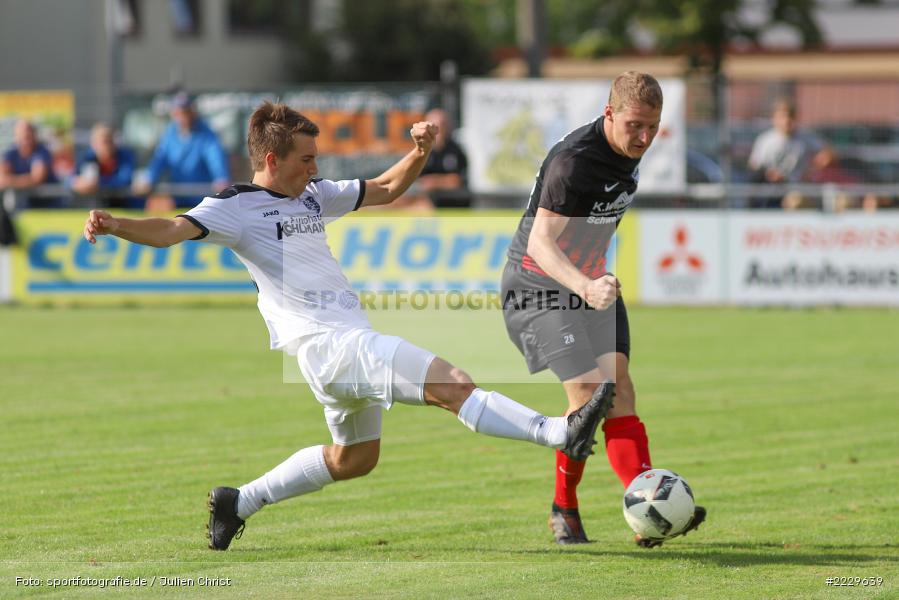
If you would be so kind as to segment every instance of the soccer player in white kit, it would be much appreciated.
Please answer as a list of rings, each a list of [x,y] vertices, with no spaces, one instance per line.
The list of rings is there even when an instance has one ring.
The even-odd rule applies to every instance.
[[[376,466],[379,455],[382,411],[396,402],[413,405],[434,405],[451,411],[471,430],[488,435],[523,440],[560,450],[581,461],[593,452],[595,430],[613,402],[614,383],[605,382],[583,408],[566,417],[546,417],[496,392],[479,389],[465,372],[403,339],[373,330],[356,296],[327,245],[326,223],[361,207],[388,204],[402,194],[418,176],[430,152],[437,129],[431,122],[414,123],[411,132],[414,148],[377,178],[334,181],[317,178],[316,124],[286,105],[264,102],[251,116],[248,129],[248,148],[254,174],[252,184],[235,184],[176,218],[119,219],[102,210],[90,211],[83,234],[93,244],[99,235],[113,235],[135,243],[164,247],[196,238],[231,248],[247,268],[259,291],[257,304],[271,335],[271,347],[296,355],[301,371],[323,408],[333,443],[302,448],[266,474],[237,488],[217,487],[209,493],[208,547],[222,551],[242,532],[245,521],[264,506],[318,490],[333,482],[366,475]]]

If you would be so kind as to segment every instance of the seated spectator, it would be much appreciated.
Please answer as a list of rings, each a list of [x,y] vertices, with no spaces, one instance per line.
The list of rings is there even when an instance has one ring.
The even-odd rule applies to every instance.
[[[14,145],[4,153],[0,168],[0,188],[28,189],[37,187],[44,184],[57,182],[52,170],[53,158],[47,147],[38,140],[34,125],[26,120],[19,120],[14,127]],[[62,205],[59,198],[34,196],[26,198],[26,206],[33,208],[54,208]]]
[[[101,205],[116,208],[143,208],[143,201],[128,195],[125,190],[130,189],[136,162],[134,153],[130,149],[115,145],[113,128],[105,123],[96,123],[91,131],[90,148],[79,161],[71,185],[72,189],[80,195],[91,195],[103,190],[114,190],[114,193],[103,193],[100,197]]]
[[[898,205],[896,203],[891,197],[882,196],[872,193],[868,193],[861,199],[860,206],[863,211],[869,213],[873,213],[879,210],[894,208]]]
[[[170,184],[200,183],[210,184],[211,192],[217,192],[230,185],[230,174],[227,156],[216,134],[196,113],[192,98],[186,92],[179,92],[172,100],[171,116],[172,120],[164,132],[155,150],[148,167],[146,180],[138,181],[134,188],[135,194],[148,195],[166,173]],[[155,199],[147,204],[147,210],[155,212],[180,207],[190,207],[199,203],[203,196],[187,196],[179,195],[169,199]]]
[[[431,152],[421,174],[410,193],[394,201],[391,207],[431,210],[436,206],[470,206],[470,194],[466,186],[467,158],[463,148],[452,139],[453,126],[449,116],[443,109],[435,108],[427,113],[424,120],[436,124],[439,129]]]
[[[760,134],[754,143],[747,165],[753,173],[755,181],[761,183],[783,184],[807,182],[814,169],[824,169],[835,163],[835,153],[822,140],[812,133],[797,129],[795,108],[789,100],[779,99],[774,103],[772,115],[772,128]],[[781,198],[759,198],[754,205],[766,208],[781,207]],[[795,197],[790,200],[795,204]]]

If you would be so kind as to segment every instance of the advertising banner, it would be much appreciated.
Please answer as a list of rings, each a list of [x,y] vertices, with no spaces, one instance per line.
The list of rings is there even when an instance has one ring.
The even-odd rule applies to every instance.
[[[86,213],[81,211],[25,211],[17,215],[16,222],[21,244],[14,249],[13,270],[13,293],[16,300],[26,303],[54,301],[86,303],[143,302],[158,304],[170,304],[201,299],[212,301],[255,297],[255,289],[243,265],[229,249],[197,242],[187,242],[168,248],[155,248],[134,244],[112,236],[101,236],[95,245],[88,243],[82,235]],[[121,212],[122,216],[141,217],[142,213],[128,214]]]
[[[13,132],[16,121],[20,119],[27,119],[38,128],[38,137],[45,142],[51,142],[52,150],[58,145],[69,142],[74,121],[75,107],[75,97],[71,90],[41,90],[39,91],[8,91],[0,92],[0,148],[6,149],[13,144]]]
[[[878,215],[852,214],[826,215],[817,213],[799,214],[756,214],[736,213],[729,221],[729,294],[732,301],[741,304],[782,304],[801,305],[824,304],[859,305],[899,305],[899,219],[894,215]]]
[[[650,304],[707,304],[720,303],[723,299],[722,284],[726,258],[722,254],[722,232],[726,217],[720,212],[680,211],[645,211],[640,216],[640,248],[639,252],[641,301]]]
[[[469,160],[469,185],[476,193],[503,193],[527,195],[547,151],[568,132],[597,118],[608,101],[611,80],[528,80],[518,81],[483,79],[468,79],[463,82],[462,93],[464,140]],[[683,81],[676,79],[662,79],[664,106],[660,131],[640,165],[640,192],[668,192],[684,190],[686,185],[686,160],[685,87]]]
[[[102,236],[94,246],[81,237],[86,214],[80,211],[24,211],[16,217],[22,244],[14,249],[13,298],[24,303],[48,302],[177,304],[204,301],[255,301],[256,290],[245,268],[230,249],[201,242],[187,242],[168,248],[157,249],[130,243],[115,237]],[[431,217],[414,216],[393,211],[362,211],[327,225],[329,247],[355,290],[376,292],[427,291],[498,292],[507,250],[522,215],[516,210],[482,212],[448,210]],[[625,282],[637,282],[635,217],[629,214],[610,249],[606,264]],[[635,299],[636,285],[624,284],[625,299]]]
[[[363,213],[357,218],[344,218],[328,226],[329,240],[341,267],[354,287],[361,290],[385,291],[408,290],[470,290],[498,291],[508,249],[521,217],[519,211],[443,211],[437,217],[403,216],[399,214]],[[613,241],[606,258],[608,269],[624,281],[636,282],[636,217],[629,215]],[[635,299],[636,285],[622,288],[627,298]]]

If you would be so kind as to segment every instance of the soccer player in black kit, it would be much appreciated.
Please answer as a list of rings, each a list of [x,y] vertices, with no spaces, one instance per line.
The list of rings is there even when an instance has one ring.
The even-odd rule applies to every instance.
[[[532,374],[548,368],[560,379],[568,399],[567,415],[587,403],[604,380],[615,380],[616,395],[603,424],[608,460],[625,487],[640,473],[652,468],[645,427],[636,414],[634,386],[629,375],[630,340],[627,314],[617,278],[606,270],[605,255],[618,224],[633,201],[639,178],[639,162],[658,132],[662,106],[662,88],[652,76],[630,71],[615,78],[604,113],[592,122],[570,132],[550,150],[541,167],[524,214],[512,242],[502,280],[504,318],[510,338],[523,355]],[[557,451],[555,495],[548,523],[558,544],[588,543],[579,515],[576,491],[586,463]],[[705,518],[706,510],[697,506],[693,519],[683,533],[696,529]],[[655,547],[662,541],[636,538],[639,546]]]

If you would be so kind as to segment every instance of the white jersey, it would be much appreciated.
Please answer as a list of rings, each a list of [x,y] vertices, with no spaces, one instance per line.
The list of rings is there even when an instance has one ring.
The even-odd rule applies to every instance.
[[[797,131],[789,136],[775,129],[771,129],[758,136],[753,145],[748,162],[750,168],[756,170],[774,168],[786,177],[787,181],[795,183],[801,181],[809,167],[815,154],[821,150],[824,146],[823,142],[815,135],[809,132]]]
[[[251,184],[235,184],[215,196],[209,197],[183,215],[204,232],[196,238],[231,248],[247,268],[258,290],[258,307],[269,329],[272,349],[282,349],[292,341],[305,335],[340,328],[371,327],[358,299],[327,244],[325,225],[330,221],[358,208],[364,199],[365,185],[363,180],[334,181],[314,179],[297,199]]]

